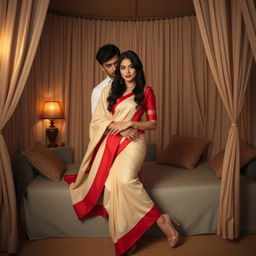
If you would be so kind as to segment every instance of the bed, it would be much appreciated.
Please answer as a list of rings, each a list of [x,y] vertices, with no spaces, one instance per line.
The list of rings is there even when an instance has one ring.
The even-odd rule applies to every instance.
[[[216,178],[213,172],[207,166],[205,162],[201,162],[192,170],[176,167],[169,165],[161,165],[154,161],[145,161],[141,171],[140,177],[146,189],[162,212],[167,212],[171,214],[175,220],[181,224],[180,232],[187,235],[206,234],[212,234],[216,233],[217,227],[220,187],[220,180]],[[24,228],[29,239],[32,240],[50,237],[102,237],[109,236],[107,220],[100,217],[96,217],[90,218],[85,221],[78,220],[72,207],[68,186],[63,179],[57,182],[52,181],[36,173],[26,159],[22,155],[16,156],[15,165],[17,197],[20,205]],[[252,233],[256,233],[256,181],[245,176],[241,176],[241,232]],[[69,150],[57,149],[56,153],[65,160],[67,167],[66,174],[73,174],[77,172],[79,165],[71,163],[72,161]],[[155,225],[146,232],[145,236],[161,236],[162,234]]]

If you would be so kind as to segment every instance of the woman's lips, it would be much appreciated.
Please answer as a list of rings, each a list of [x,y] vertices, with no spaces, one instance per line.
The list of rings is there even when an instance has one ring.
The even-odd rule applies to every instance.
[[[130,78],[132,76],[130,75],[125,75],[125,78]]]

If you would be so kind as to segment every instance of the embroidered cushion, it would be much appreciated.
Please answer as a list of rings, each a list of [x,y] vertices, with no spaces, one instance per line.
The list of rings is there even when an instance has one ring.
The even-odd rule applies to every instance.
[[[57,155],[44,145],[40,142],[36,142],[36,143],[25,150],[22,153],[25,157],[36,170],[44,176],[48,178],[53,181],[58,181],[62,178],[63,174],[66,169],[66,166],[62,159],[60,159]]]

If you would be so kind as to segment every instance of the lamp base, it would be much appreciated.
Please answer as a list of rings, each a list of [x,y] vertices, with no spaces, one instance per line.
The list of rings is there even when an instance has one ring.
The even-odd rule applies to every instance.
[[[46,129],[46,134],[48,139],[50,143],[47,146],[47,147],[52,148],[57,147],[57,143],[56,145],[55,142],[58,132],[58,128],[54,127],[50,127]]]
[[[56,144],[48,144],[47,147],[52,148],[58,147],[58,145]]]

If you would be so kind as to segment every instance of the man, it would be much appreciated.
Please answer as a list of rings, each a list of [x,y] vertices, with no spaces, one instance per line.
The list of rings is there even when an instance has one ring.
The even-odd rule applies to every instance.
[[[120,51],[118,47],[112,44],[106,44],[99,48],[96,55],[96,58],[102,69],[104,73],[106,73],[107,77],[93,89],[91,96],[91,111],[92,115],[93,115],[99,100],[101,96],[102,91],[105,87],[110,86],[115,76],[116,65],[120,56]],[[130,128],[126,130],[121,132],[120,134],[124,137],[131,140],[136,140],[140,137],[136,129]]]
[[[119,48],[112,44],[106,44],[99,48],[96,55],[96,58],[102,69],[104,73],[106,73],[107,77],[99,84],[93,89],[91,97],[91,108],[92,116],[94,112],[101,95],[103,89],[111,84],[114,78],[115,74],[116,65],[118,60],[120,56],[120,52]]]

